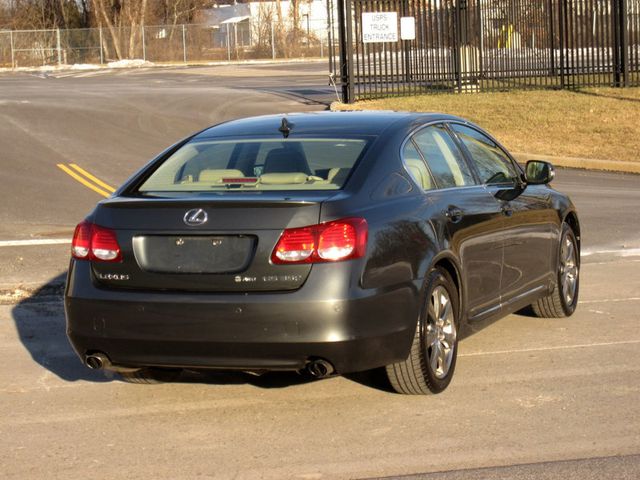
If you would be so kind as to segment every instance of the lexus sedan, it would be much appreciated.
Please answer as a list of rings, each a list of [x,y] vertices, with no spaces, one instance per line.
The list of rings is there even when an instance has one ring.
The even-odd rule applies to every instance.
[[[459,340],[500,317],[527,308],[539,317],[571,316],[579,300],[580,224],[571,200],[548,186],[555,174],[549,162],[529,161],[524,169],[486,131],[463,119],[442,114],[379,112],[324,112],[248,118],[212,126],[168,148],[93,210],[75,229],[65,299],[68,338],[87,367],[117,371],[128,381],[150,382],[174,379],[182,369],[229,369],[259,374],[266,371],[291,370],[322,377],[383,367],[395,391],[408,394],[439,393],[447,387],[454,373]]]

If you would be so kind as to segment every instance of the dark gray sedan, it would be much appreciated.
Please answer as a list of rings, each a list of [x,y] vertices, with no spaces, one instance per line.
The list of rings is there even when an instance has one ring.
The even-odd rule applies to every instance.
[[[529,161],[524,172],[504,148],[482,129],[460,118],[445,115],[378,112],[327,112],[250,118],[220,124],[193,135],[166,150],[106,199],[75,230],[65,300],[68,336],[81,359],[89,368],[114,370],[130,381],[147,382],[175,378],[182,369],[229,369],[258,373],[275,370],[297,370],[318,377],[383,367],[396,391],[415,395],[445,390],[455,370],[458,340],[498,318],[527,307],[538,316],[557,317],[572,315],[578,302],[580,229],[576,210],[568,198],[549,187],[554,171],[547,162]]]

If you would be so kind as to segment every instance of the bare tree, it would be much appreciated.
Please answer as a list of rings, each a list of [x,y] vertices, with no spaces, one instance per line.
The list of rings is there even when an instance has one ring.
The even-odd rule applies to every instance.
[[[141,42],[141,32],[140,27],[144,26],[147,13],[148,0],[93,0],[93,5],[95,9],[96,23],[100,26],[106,26],[109,34],[115,55],[118,59],[131,58],[136,58],[137,49]],[[104,47],[108,56],[111,54],[106,41]]]
[[[164,25],[174,25],[192,23],[198,10],[210,6],[213,2],[209,0],[151,0],[150,13],[155,21]]]
[[[14,29],[47,29],[58,28],[62,29],[75,28],[83,28],[88,26],[88,18],[86,14],[86,2],[78,2],[74,0],[13,0],[9,2],[0,3],[0,21],[3,27]]]

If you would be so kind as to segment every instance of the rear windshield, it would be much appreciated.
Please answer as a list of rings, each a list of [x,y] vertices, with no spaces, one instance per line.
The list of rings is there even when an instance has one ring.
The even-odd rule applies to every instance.
[[[364,152],[367,143],[365,139],[315,138],[297,138],[293,139],[267,139],[225,140],[203,139],[190,142],[181,147],[162,163],[137,190],[141,192],[182,192],[238,189],[247,190],[334,190],[341,189],[354,166]]]

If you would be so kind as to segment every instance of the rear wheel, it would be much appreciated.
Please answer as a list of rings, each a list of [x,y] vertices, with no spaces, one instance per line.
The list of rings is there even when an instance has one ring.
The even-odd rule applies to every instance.
[[[417,326],[409,356],[406,360],[386,366],[386,370],[390,383],[398,393],[409,394],[422,394],[439,393],[448,386],[452,378],[456,364],[458,341],[457,335],[459,311],[457,290],[450,276],[446,271],[436,268],[428,274],[425,301]]]
[[[576,308],[578,302],[579,286],[579,251],[576,238],[574,233],[570,226],[563,224],[561,239],[559,250],[557,272],[557,284],[552,293],[538,300],[532,304],[532,308],[537,317],[555,318],[567,317],[573,314]]]
[[[120,372],[120,375],[123,380],[128,383],[147,384],[156,384],[172,382],[178,379],[182,370],[178,368],[146,367],[136,371],[126,372]]]

